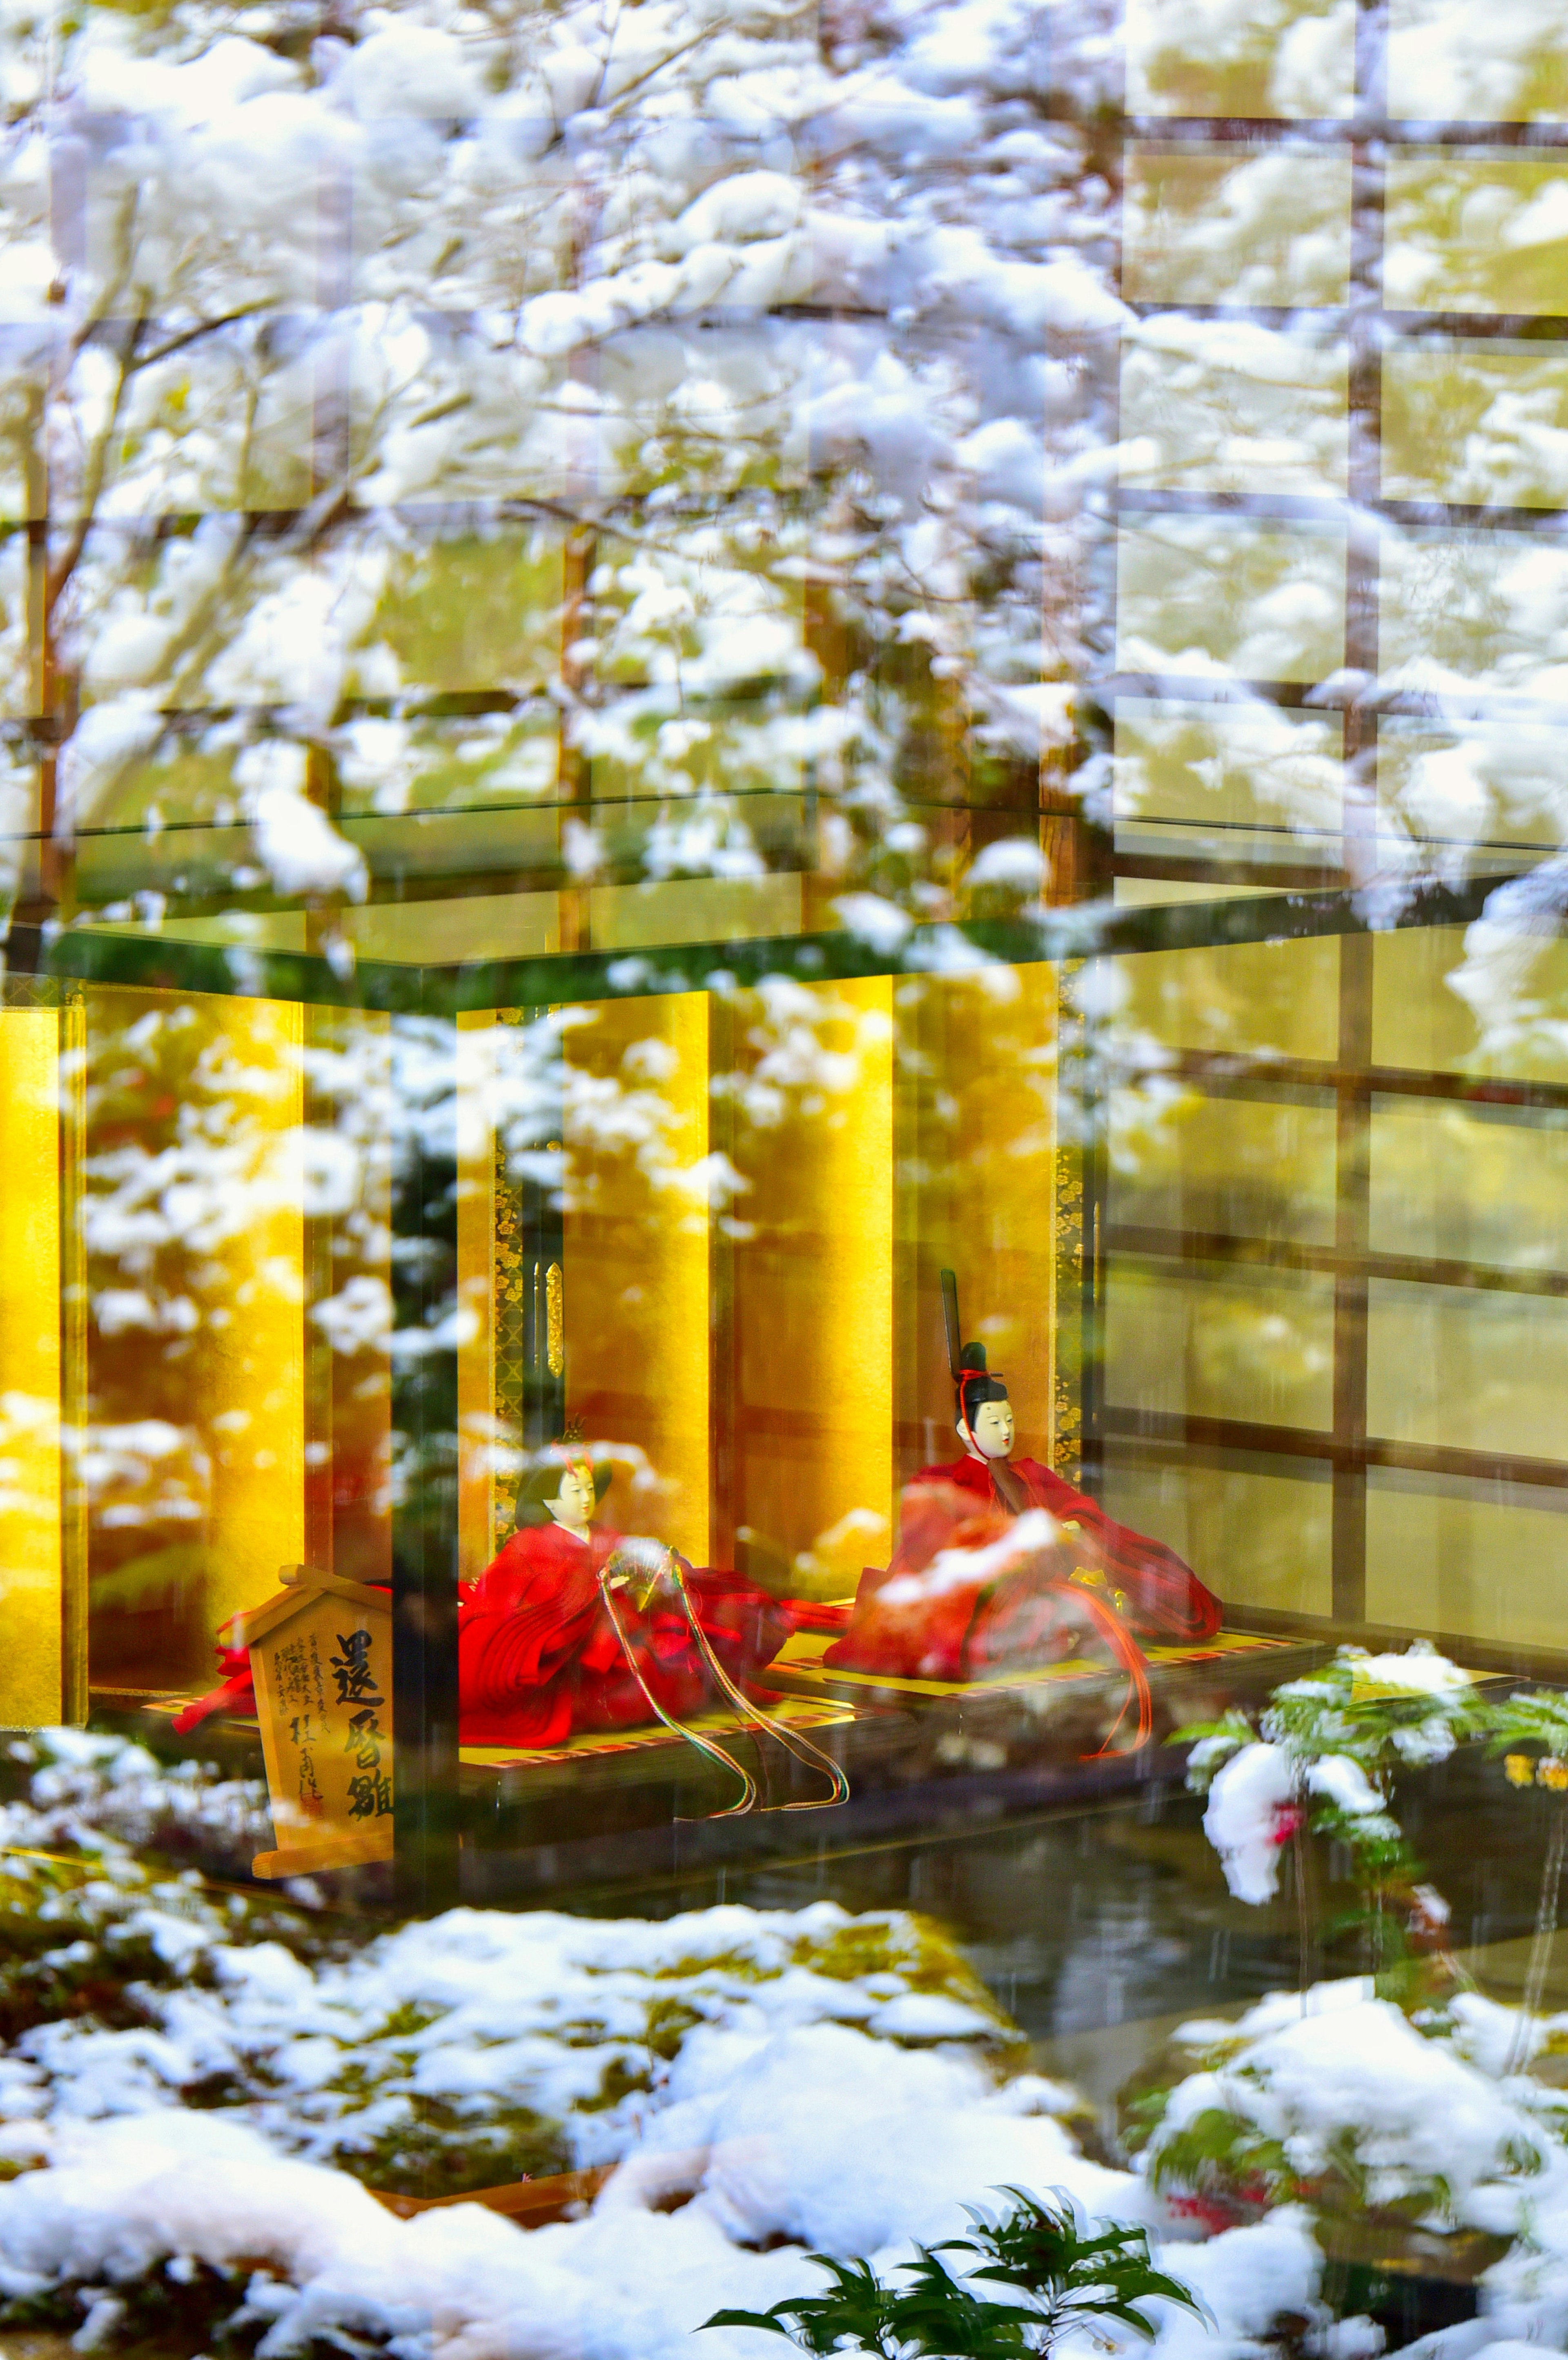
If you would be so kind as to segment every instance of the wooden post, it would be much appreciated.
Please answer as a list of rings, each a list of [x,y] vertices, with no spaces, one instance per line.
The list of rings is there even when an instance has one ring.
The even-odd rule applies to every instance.
[[[393,1675],[397,1732],[397,1884],[398,1906],[410,1916],[451,1907],[459,1890],[457,1611],[459,1571],[459,1504],[456,1456],[458,1403],[458,1262],[452,1202],[458,1187],[458,1140],[453,1137],[413,1140],[394,1190],[394,1229],[418,1245],[418,1255],[395,1265],[400,1325],[425,1329],[430,1347],[397,1373],[393,1422],[408,1471],[393,1508]],[[459,1102],[458,1035],[454,1025],[445,1035],[454,1118]],[[417,1020],[419,1054],[429,1060],[431,1042],[425,1020]],[[408,1020],[393,1017],[393,1034]]]

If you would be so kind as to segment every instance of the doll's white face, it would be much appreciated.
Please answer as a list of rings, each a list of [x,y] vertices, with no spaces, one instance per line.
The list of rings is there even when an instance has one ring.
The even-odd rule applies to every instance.
[[[993,1400],[982,1404],[975,1412],[973,1427],[961,1420],[956,1430],[966,1447],[987,1459],[1005,1459],[1009,1455],[1016,1437],[1016,1425],[1011,1404],[1006,1400]]]
[[[557,1496],[545,1503],[551,1516],[561,1525],[582,1536],[586,1534],[596,1502],[596,1491],[592,1470],[587,1465],[572,1464],[563,1470]]]

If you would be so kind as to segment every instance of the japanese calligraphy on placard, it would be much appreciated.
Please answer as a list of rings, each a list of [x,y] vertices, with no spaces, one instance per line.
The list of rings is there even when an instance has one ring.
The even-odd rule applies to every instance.
[[[284,1595],[244,1617],[255,1684],[277,1845],[252,1863],[258,1876],[285,1876],[392,1857],[393,1842],[392,1665],[390,1601],[382,1591],[301,1568]]]

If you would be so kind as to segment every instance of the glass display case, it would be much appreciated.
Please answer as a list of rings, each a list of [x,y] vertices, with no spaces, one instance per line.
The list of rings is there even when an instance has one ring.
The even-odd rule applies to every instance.
[[[128,1732],[159,1759],[266,1774],[274,1826],[253,1874],[358,1911],[819,1899],[929,1907],[972,1933],[989,1988],[1097,2103],[1126,2085],[1130,2026],[1385,1968],[1384,1923],[1525,1988],[1540,1822],[1568,1771],[1494,1773],[1453,1698],[1568,1678],[1568,764],[1562,730],[1568,601],[1568,77],[1550,12],[1448,5],[977,8],[872,5],[311,20],[267,5],[250,28],[121,10],[89,71],[38,47],[3,201],[21,259],[0,298],[0,1726]],[[1335,1710],[1382,1701],[1395,1655],[1453,1707],[1400,1824],[1450,1863],[1451,1945],[1412,1872],[1314,1933],[1312,1874],[1344,1887],[1355,1845],[1307,1782],[1266,1797],[1265,1863],[1201,1842],[1198,1785],[1293,1681],[1340,1681]]]
[[[1466,888],[1428,888],[1399,925],[1368,928],[1346,890],[1121,907],[1073,952],[1074,906],[918,930],[889,957],[844,932],[426,967],[213,946],[78,923],[5,988],[7,1257],[9,1718],[23,1726],[99,1711],[154,1715],[198,1747],[256,1725],[243,1626],[303,1582],[391,1621],[380,1817],[434,1876],[500,1892],[655,1856],[695,1823],[816,1810],[818,1832],[945,1808],[993,1770],[1004,1792],[1138,1776],[1154,1739],[1332,1641],[1432,1642],[1476,1666],[1552,1668],[1565,1448],[1552,1420],[1562,1084],[1552,1078],[1554,943],[1454,922]],[[1528,1026],[1488,1024],[1487,964],[1521,952],[1536,969]]]

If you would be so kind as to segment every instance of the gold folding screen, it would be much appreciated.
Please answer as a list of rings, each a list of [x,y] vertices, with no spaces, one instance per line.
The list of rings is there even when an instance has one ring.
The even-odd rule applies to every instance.
[[[891,1546],[898,1486],[920,1463],[956,1454],[936,1277],[947,1263],[960,1271],[966,1331],[984,1338],[1012,1384],[1024,1450],[1054,1463],[1060,1427],[1075,1431],[1075,1401],[1057,1398],[1058,1131],[1056,1119],[1056,968],[1041,964],[950,978],[875,978],[631,998],[559,1011],[565,1204],[561,1232],[565,1371],[561,1411],[614,1460],[604,1521],[672,1541],[694,1564],[734,1564],[773,1589],[842,1598]],[[478,1574],[510,1530],[517,1419],[496,1350],[520,1254],[516,1204],[491,1112],[505,1019],[480,1013],[462,1021],[463,1146],[459,1194],[461,1556],[465,1579]],[[1080,1194],[1067,1184],[1063,1206],[1076,1223]]]
[[[0,1651],[0,1725],[36,1725],[61,1719],[67,1681],[60,1305],[63,1275],[60,1183],[60,1018],[54,1009],[8,1007],[0,1011],[0,1580],[4,1583],[5,1645]]]

